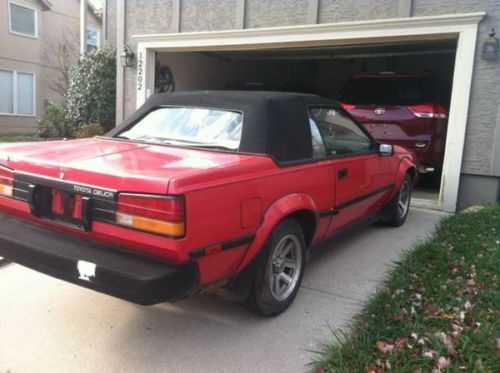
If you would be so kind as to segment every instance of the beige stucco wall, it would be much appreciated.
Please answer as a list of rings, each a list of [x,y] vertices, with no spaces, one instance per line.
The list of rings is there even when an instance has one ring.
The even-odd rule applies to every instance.
[[[35,130],[47,102],[58,102],[63,98],[51,88],[50,80],[57,79],[58,75],[54,68],[58,56],[48,52],[48,43],[55,45],[61,44],[65,40],[70,41],[74,45],[72,59],[73,63],[77,61],[79,45],[79,18],[80,0],[51,0],[52,9],[48,10],[42,10],[41,2],[37,0],[16,0],[12,2],[35,8],[37,13],[38,27],[38,37],[36,38],[10,33],[9,29],[8,0],[0,0],[0,68],[34,73],[36,81],[36,103],[34,116],[25,116],[0,114],[0,134],[13,133],[29,133]],[[89,26],[101,29],[100,20],[89,12],[87,20]]]

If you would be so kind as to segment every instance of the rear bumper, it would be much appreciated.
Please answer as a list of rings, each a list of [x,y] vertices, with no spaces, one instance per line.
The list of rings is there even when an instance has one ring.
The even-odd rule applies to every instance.
[[[150,256],[60,233],[0,214],[0,256],[17,263],[45,274],[88,288],[142,305],[150,305],[183,298],[196,293],[199,289],[199,276],[195,263],[175,264]]]

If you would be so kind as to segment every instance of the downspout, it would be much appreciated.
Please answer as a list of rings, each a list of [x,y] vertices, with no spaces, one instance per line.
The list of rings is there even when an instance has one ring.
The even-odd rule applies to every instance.
[[[402,18],[407,17],[411,17],[412,15],[412,0],[399,0],[398,16]]]
[[[107,44],[108,39],[107,24],[107,17],[108,13],[107,10],[108,2],[107,0],[103,0],[102,18],[101,23],[102,28],[101,39],[101,45]]]
[[[80,55],[83,56],[86,52],[87,30],[87,1],[85,0],[80,0]]]
[[[124,118],[124,68],[121,64],[120,56],[124,48],[125,36],[125,0],[117,0],[117,16],[116,49],[116,125],[120,124]]]

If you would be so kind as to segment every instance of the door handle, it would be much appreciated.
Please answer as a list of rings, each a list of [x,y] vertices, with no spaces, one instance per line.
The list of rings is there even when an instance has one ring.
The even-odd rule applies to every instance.
[[[342,168],[344,169],[339,169],[337,173],[338,178],[341,179],[342,179],[348,176],[348,169],[346,168]]]

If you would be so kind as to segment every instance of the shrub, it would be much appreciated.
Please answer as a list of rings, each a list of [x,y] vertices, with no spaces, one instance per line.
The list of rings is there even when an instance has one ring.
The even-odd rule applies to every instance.
[[[105,133],[104,129],[100,124],[96,123],[89,123],[91,124],[82,125],[78,130],[76,134],[77,139],[78,138],[86,138],[90,137],[103,135]]]
[[[74,67],[69,71],[69,88],[66,96],[67,102],[66,118],[77,132],[84,125],[92,123],[99,123],[106,130],[113,128],[115,121],[116,73],[116,62],[115,49],[110,47],[105,47],[93,53],[82,57]]]
[[[56,138],[73,137],[74,133],[74,129],[68,121],[66,117],[66,112],[65,107],[62,103],[58,105],[51,105],[46,108],[45,112],[40,120],[37,131],[38,136],[42,138]]]

